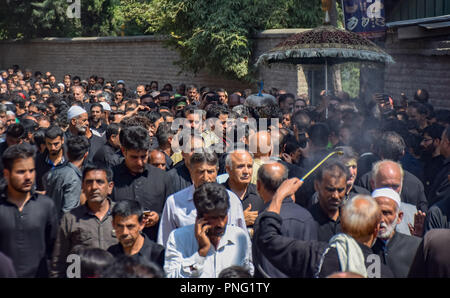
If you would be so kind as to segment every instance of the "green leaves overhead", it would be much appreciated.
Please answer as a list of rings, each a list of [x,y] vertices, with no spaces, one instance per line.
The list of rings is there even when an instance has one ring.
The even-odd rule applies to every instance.
[[[303,0],[81,0],[81,18],[67,18],[67,8],[77,0],[33,0],[29,1],[15,0],[0,0],[0,39],[33,38],[44,37],[114,36],[122,33],[126,35],[163,34],[169,36],[168,45],[176,49],[180,54],[181,59],[178,63],[183,71],[196,72],[204,68],[214,75],[218,74],[237,79],[251,79],[251,58],[253,43],[252,39],[258,32],[266,29],[287,28],[309,28],[321,24],[323,17],[319,1]]]
[[[252,71],[251,64],[251,51],[253,44],[252,38],[257,32],[267,29],[312,27],[320,24],[323,16],[320,7],[320,1],[293,0],[184,0],[153,0],[151,3],[153,7],[150,11],[151,19],[147,32],[166,34],[170,36],[169,45],[177,49],[182,56],[178,63],[183,70],[196,72],[205,68],[213,74],[220,74],[231,78],[244,79],[250,80]]]

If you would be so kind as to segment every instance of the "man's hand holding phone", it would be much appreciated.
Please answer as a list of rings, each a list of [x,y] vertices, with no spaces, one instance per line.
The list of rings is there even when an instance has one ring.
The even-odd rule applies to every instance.
[[[146,228],[154,226],[158,223],[159,219],[159,216],[157,212],[148,210],[145,210],[144,213],[144,220],[145,226]]]
[[[195,236],[197,240],[198,244],[199,247],[198,252],[200,256],[205,257],[209,251],[211,244],[210,240],[207,234],[209,229],[212,228],[204,218],[197,218],[195,224]]]

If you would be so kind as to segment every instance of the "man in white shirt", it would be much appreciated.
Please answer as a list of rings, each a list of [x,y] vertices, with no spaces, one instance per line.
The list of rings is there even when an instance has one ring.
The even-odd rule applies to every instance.
[[[225,187],[216,183],[205,183],[195,190],[193,200],[198,214],[194,224],[179,228],[170,233],[166,246],[164,271],[169,278],[186,278],[190,277],[211,278],[217,277],[222,270],[231,266],[241,266],[247,269],[253,276],[254,270],[251,253],[251,242],[247,232],[241,228],[227,224],[230,205],[229,194]]]
[[[168,238],[172,230],[189,225],[194,224],[197,216],[197,211],[194,204],[193,197],[194,191],[203,184],[209,182],[215,182],[218,171],[218,159],[215,153],[204,149],[201,152],[193,154],[190,159],[189,167],[188,167],[193,185],[190,186],[170,196],[167,199],[161,216],[157,239],[157,243],[165,246]],[[228,225],[240,227],[247,231],[241,202],[237,196],[232,192],[227,190],[229,196],[230,206],[228,213]]]

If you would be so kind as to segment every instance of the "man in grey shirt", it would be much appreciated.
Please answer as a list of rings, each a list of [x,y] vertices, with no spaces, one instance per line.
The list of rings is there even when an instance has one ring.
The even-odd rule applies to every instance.
[[[118,243],[112,224],[112,218],[111,211],[114,204],[108,197],[112,192],[114,184],[112,181],[112,173],[110,169],[100,166],[92,165],[85,168],[83,172],[83,192],[86,196],[87,200],[86,204],[78,207],[63,216],[57,237],[52,257],[52,264],[51,277],[66,277],[67,257],[76,245],[106,249],[111,246]]]
[[[46,195],[53,199],[58,213],[58,219],[60,220],[64,213],[68,212],[74,208],[80,205],[81,188],[81,168],[88,155],[89,146],[89,142],[87,138],[83,136],[76,136],[70,138],[67,142],[67,155],[69,159],[69,162],[63,166],[57,167],[49,172],[45,183],[46,185],[45,189],[47,190]]]

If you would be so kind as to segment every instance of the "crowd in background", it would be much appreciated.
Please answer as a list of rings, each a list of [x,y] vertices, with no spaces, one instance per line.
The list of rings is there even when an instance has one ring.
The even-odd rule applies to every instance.
[[[450,241],[450,110],[433,108],[426,89],[419,89],[413,94],[373,94],[371,102],[364,102],[342,91],[331,93],[322,92],[317,102],[311,102],[307,95],[296,95],[274,88],[262,90],[259,96],[250,90],[230,90],[181,84],[175,87],[168,84],[112,81],[93,75],[86,80],[70,73],[59,79],[49,72],[32,71],[15,65],[0,73],[0,277],[342,277],[450,277],[450,257],[446,248]],[[251,119],[267,119],[267,125],[250,125]],[[77,258],[81,261],[81,271],[74,268]]]

